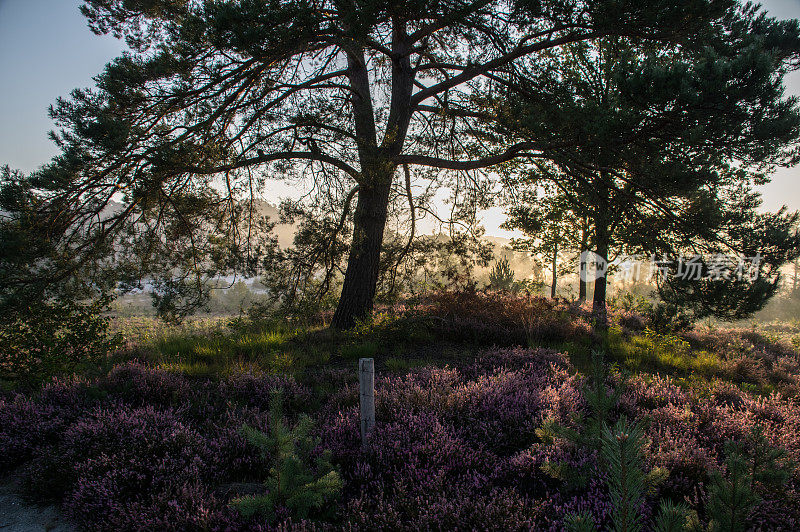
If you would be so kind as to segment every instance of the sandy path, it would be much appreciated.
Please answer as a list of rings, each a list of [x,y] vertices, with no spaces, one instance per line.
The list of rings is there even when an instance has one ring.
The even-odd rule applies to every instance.
[[[7,480],[0,482],[0,532],[75,532],[75,528],[62,517],[57,506],[53,505],[47,506],[34,505],[27,502],[17,495],[14,484]]]

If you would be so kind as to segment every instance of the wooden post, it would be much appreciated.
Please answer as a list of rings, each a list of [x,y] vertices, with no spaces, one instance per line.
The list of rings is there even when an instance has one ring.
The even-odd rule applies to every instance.
[[[366,449],[368,436],[375,424],[374,380],[374,360],[371,358],[361,358],[359,361],[359,377],[360,399],[360,426],[362,441],[362,447]]]

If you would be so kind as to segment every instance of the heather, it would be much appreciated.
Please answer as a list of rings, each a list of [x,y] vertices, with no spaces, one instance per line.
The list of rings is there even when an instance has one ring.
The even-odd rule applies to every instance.
[[[635,428],[642,433],[629,453],[646,482],[629,508],[646,530],[665,505],[684,505],[696,526],[714,528],[731,486],[747,486],[750,504],[740,514],[747,530],[796,529],[800,525],[798,473],[793,464],[800,461],[800,403],[796,400],[797,358],[790,340],[751,328],[715,329],[703,326],[684,333],[657,331],[645,317],[614,309],[608,331],[597,331],[589,314],[577,305],[524,296],[472,293],[442,293],[384,308],[373,320],[345,333],[313,326],[233,321],[135,338],[109,359],[110,368],[55,378],[38,387],[21,385],[0,397],[0,467],[31,500],[56,501],[75,525],[88,530],[176,530],[433,529],[560,530],[580,517],[605,530],[618,520],[620,504],[609,463],[608,436],[592,428],[599,415],[608,430]],[[376,358],[376,424],[367,449],[361,449],[355,365],[361,355]],[[601,347],[604,371],[595,372],[592,348]],[[785,472],[779,488],[764,474],[749,470]],[[301,505],[298,498],[316,496],[320,504]],[[607,401],[598,415],[597,393]],[[245,500],[259,511],[241,511]],[[772,470],[758,465],[771,456]]]

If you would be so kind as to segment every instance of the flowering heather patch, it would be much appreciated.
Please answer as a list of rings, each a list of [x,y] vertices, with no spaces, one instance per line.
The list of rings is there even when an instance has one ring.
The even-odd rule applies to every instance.
[[[717,354],[723,365],[721,377],[734,382],[747,383],[767,391],[777,390],[788,396],[800,396],[800,352],[790,342],[757,332],[751,329],[733,328],[716,330],[700,329],[687,333],[686,338],[694,345],[700,346]]]
[[[66,513],[79,525],[89,530],[296,530],[331,528],[562,530],[565,515],[587,511],[601,528],[609,526],[612,507],[602,471],[594,452],[557,438],[552,442],[541,439],[536,430],[548,419],[575,428],[575,415],[586,411],[582,377],[575,373],[566,356],[551,350],[495,347],[440,367],[424,366],[405,374],[378,375],[376,382],[377,421],[367,451],[361,449],[354,371],[329,366],[299,377],[235,373],[218,379],[192,378],[139,363],[121,364],[99,379],[57,379],[31,396],[9,395],[0,401],[0,472],[15,472],[29,495],[60,500]],[[789,456],[800,463],[800,404],[784,395],[755,396],[732,384],[716,380],[703,389],[682,387],[669,377],[642,374],[630,378],[613,417],[647,418],[645,457],[648,467],[665,467],[669,472],[655,492],[641,500],[641,515],[652,516],[660,498],[691,501],[703,520],[709,472],[722,468],[726,440],[744,441],[755,425],[761,428],[768,441],[787,450]],[[268,407],[272,391],[282,389],[287,418],[306,412],[316,419],[319,450],[330,449],[345,486],[326,522],[294,521],[286,508],[276,508],[277,523],[243,518],[228,504],[242,485],[261,485],[267,476],[268,459],[246,443],[238,430],[244,422],[260,430],[269,429]],[[784,491],[760,493],[762,500],[747,519],[751,528],[800,528],[799,474],[795,471]],[[552,473],[557,463],[588,472],[585,484],[573,484]]]
[[[464,341],[480,345],[500,345],[504,346],[525,345],[591,337],[592,333],[588,312],[577,304],[535,296],[470,291],[450,292],[445,291],[428,295],[410,310],[411,314],[432,320],[432,327],[437,337],[454,341]]]

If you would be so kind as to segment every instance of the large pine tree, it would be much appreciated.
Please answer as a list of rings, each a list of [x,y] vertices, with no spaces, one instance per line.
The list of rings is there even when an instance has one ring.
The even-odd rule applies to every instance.
[[[71,267],[97,258],[94,248],[141,230],[160,235],[149,242],[168,249],[175,240],[187,243],[173,254],[194,269],[212,256],[226,267],[220,252],[243,252],[240,244],[204,246],[198,239],[205,234],[213,244],[241,232],[241,223],[225,219],[230,198],[254,195],[266,177],[302,176],[314,181],[317,195],[328,195],[341,210],[352,208],[352,238],[340,300],[332,324],[346,328],[372,311],[388,205],[399,166],[407,165],[459,171],[480,169],[524,155],[535,155],[552,147],[549,135],[498,143],[472,135],[483,113],[474,96],[512,85],[520,60],[535,65],[561,46],[619,34],[666,50],[740,38],[751,26],[731,32],[735,0],[416,0],[398,2],[301,0],[86,0],[83,10],[94,32],[123,37],[132,50],[108,65],[93,90],[76,90],[69,100],[60,100],[51,113],[62,130],[55,136],[64,152],[26,184],[44,196],[42,211],[49,213],[48,239]],[[97,216],[115,199],[123,204],[109,216]],[[177,290],[173,279],[163,286]],[[24,270],[13,281],[24,282]]]
[[[698,47],[676,47],[668,51],[628,37],[613,36],[590,42],[569,43],[545,63],[529,63],[518,71],[516,85],[506,99],[489,100],[498,111],[498,132],[516,138],[549,138],[554,147],[543,155],[512,167],[508,184],[535,189],[549,182],[580,216],[588,218],[591,229],[590,248],[607,262],[618,252],[676,252],[704,248],[720,251],[725,233],[733,228],[725,226],[727,202],[722,191],[763,183],[770,168],[797,162],[800,136],[800,113],[796,99],[784,95],[783,77],[800,60],[800,39],[797,21],[775,21],[751,6],[746,6],[724,21],[729,32]],[[606,302],[606,275],[595,280],[594,308],[601,311]],[[740,253],[732,239],[728,239],[727,251]],[[791,245],[791,239],[783,238],[781,246]]]

